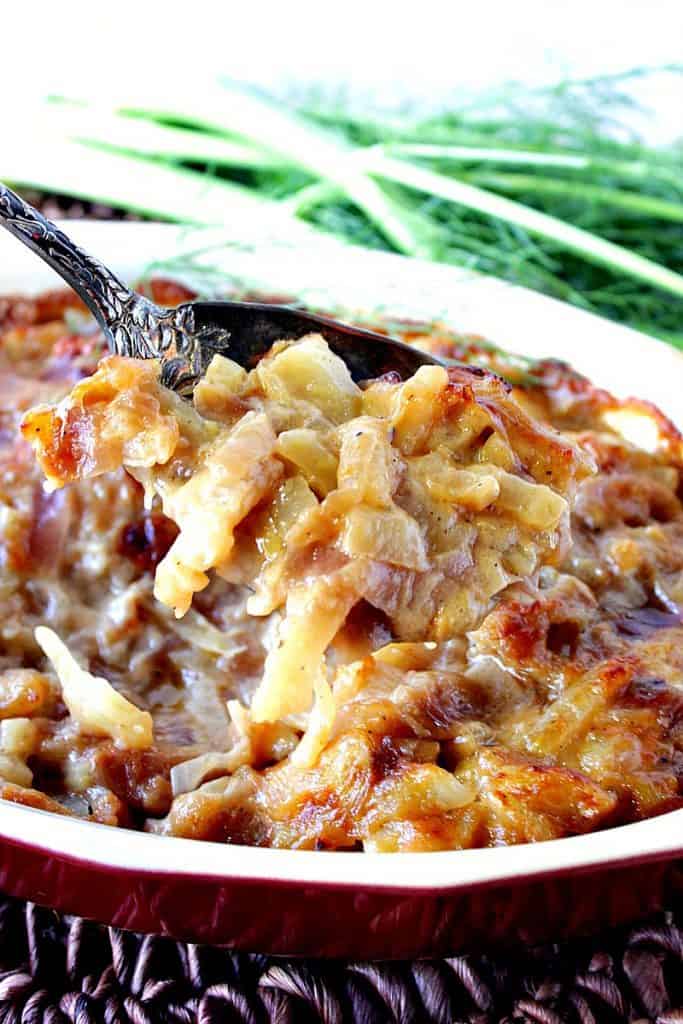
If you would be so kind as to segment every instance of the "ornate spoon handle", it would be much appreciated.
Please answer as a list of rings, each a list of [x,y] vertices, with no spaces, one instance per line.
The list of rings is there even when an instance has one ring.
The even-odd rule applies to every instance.
[[[192,310],[186,307],[175,310],[161,309],[148,300],[129,289],[117,276],[75,244],[67,235],[8,187],[0,183],[0,224],[38,255],[70,285],[87,305],[103,329],[110,349],[117,354],[142,358],[155,357],[186,363],[192,327]]]

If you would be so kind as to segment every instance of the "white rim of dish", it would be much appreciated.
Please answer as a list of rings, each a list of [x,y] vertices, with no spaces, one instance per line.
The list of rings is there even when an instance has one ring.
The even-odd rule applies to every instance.
[[[81,244],[130,279],[160,258],[215,247],[206,260],[247,287],[298,296],[313,305],[444,321],[464,333],[478,333],[505,348],[533,356],[553,355],[568,360],[600,384],[621,395],[634,394],[656,402],[676,419],[683,376],[681,354],[656,340],[522,288],[441,265],[357,249],[301,231],[301,241],[285,241],[265,225],[237,224],[228,244],[223,231],[181,228],[159,224],[74,221],[63,225]],[[0,801],[0,834],[8,840],[105,868],[182,876],[402,890],[455,889],[673,857],[682,853],[683,809],[641,822],[580,836],[521,846],[430,853],[360,854],[263,849],[152,835],[117,829]],[[60,280],[9,236],[0,235],[0,295],[13,291],[32,293],[54,286]]]

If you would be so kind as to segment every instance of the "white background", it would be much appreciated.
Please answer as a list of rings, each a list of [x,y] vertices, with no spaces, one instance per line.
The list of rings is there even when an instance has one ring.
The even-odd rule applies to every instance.
[[[429,108],[462,103],[470,93],[518,80],[533,86],[552,82],[569,75],[583,77],[620,71],[635,66],[683,62],[683,0],[487,0],[412,0],[342,0],[338,4],[323,0],[165,0],[45,0],[20,2],[5,0],[0,17],[0,83],[4,105],[51,90],[103,98],[120,78],[182,79],[190,89],[200,89],[205,76],[221,74],[294,97],[314,86],[328,98],[346,98],[356,103],[398,109],[407,102]],[[667,141],[683,135],[683,85],[671,75],[634,86],[649,113],[633,122],[654,141]]]

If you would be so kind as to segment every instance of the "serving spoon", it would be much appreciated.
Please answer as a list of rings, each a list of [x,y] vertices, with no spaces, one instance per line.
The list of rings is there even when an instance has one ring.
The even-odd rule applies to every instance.
[[[424,364],[446,365],[439,359],[399,341],[319,315],[307,313],[293,306],[231,301],[191,301],[172,308],[161,307],[132,290],[100,262],[75,244],[64,232],[4,184],[0,183],[0,224],[44,260],[73,288],[100,324],[111,352],[124,356],[161,359],[162,383],[188,397],[215,354],[222,354],[250,370],[277,340],[295,340],[313,332],[322,335],[332,351],[341,357],[356,382],[372,379],[393,371],[405,380]]]

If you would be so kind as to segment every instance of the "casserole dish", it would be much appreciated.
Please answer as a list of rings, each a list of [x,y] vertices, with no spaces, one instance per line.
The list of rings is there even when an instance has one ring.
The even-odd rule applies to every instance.
[[[286,954],[385,957],[431,955],[498,940],[534,941],[629,919],[658,905],[676,883],[681,811],[597,834],[518,847],[424,854],[366,855],[257,849],[119,831],[2,802],[0,806],[0,886],[12,894],[123,927],[166,933],[181,938]],[[681,374],[681,356],[659,343],[509,285],[391,256],[356,252],[335,243],[305,237],[294,247],[258,231],[226,246],[215,232],[193,233],[156,225],[82,224],[73,228],[77,241],[100,253],[117,271],[134,278],[160,256],[214,247],[206,258],[246,288],[293,296],[323,308],[379,313],[388,317],[439,318],[462,331],[482,334],[504,347],[533,356],[548,354],[570,360],[578,369],[620,395],[634,393],[656,402],[674,419]],[[51,283],[40,267],[3,240],[0,249],[0,291],[37,291]]]

